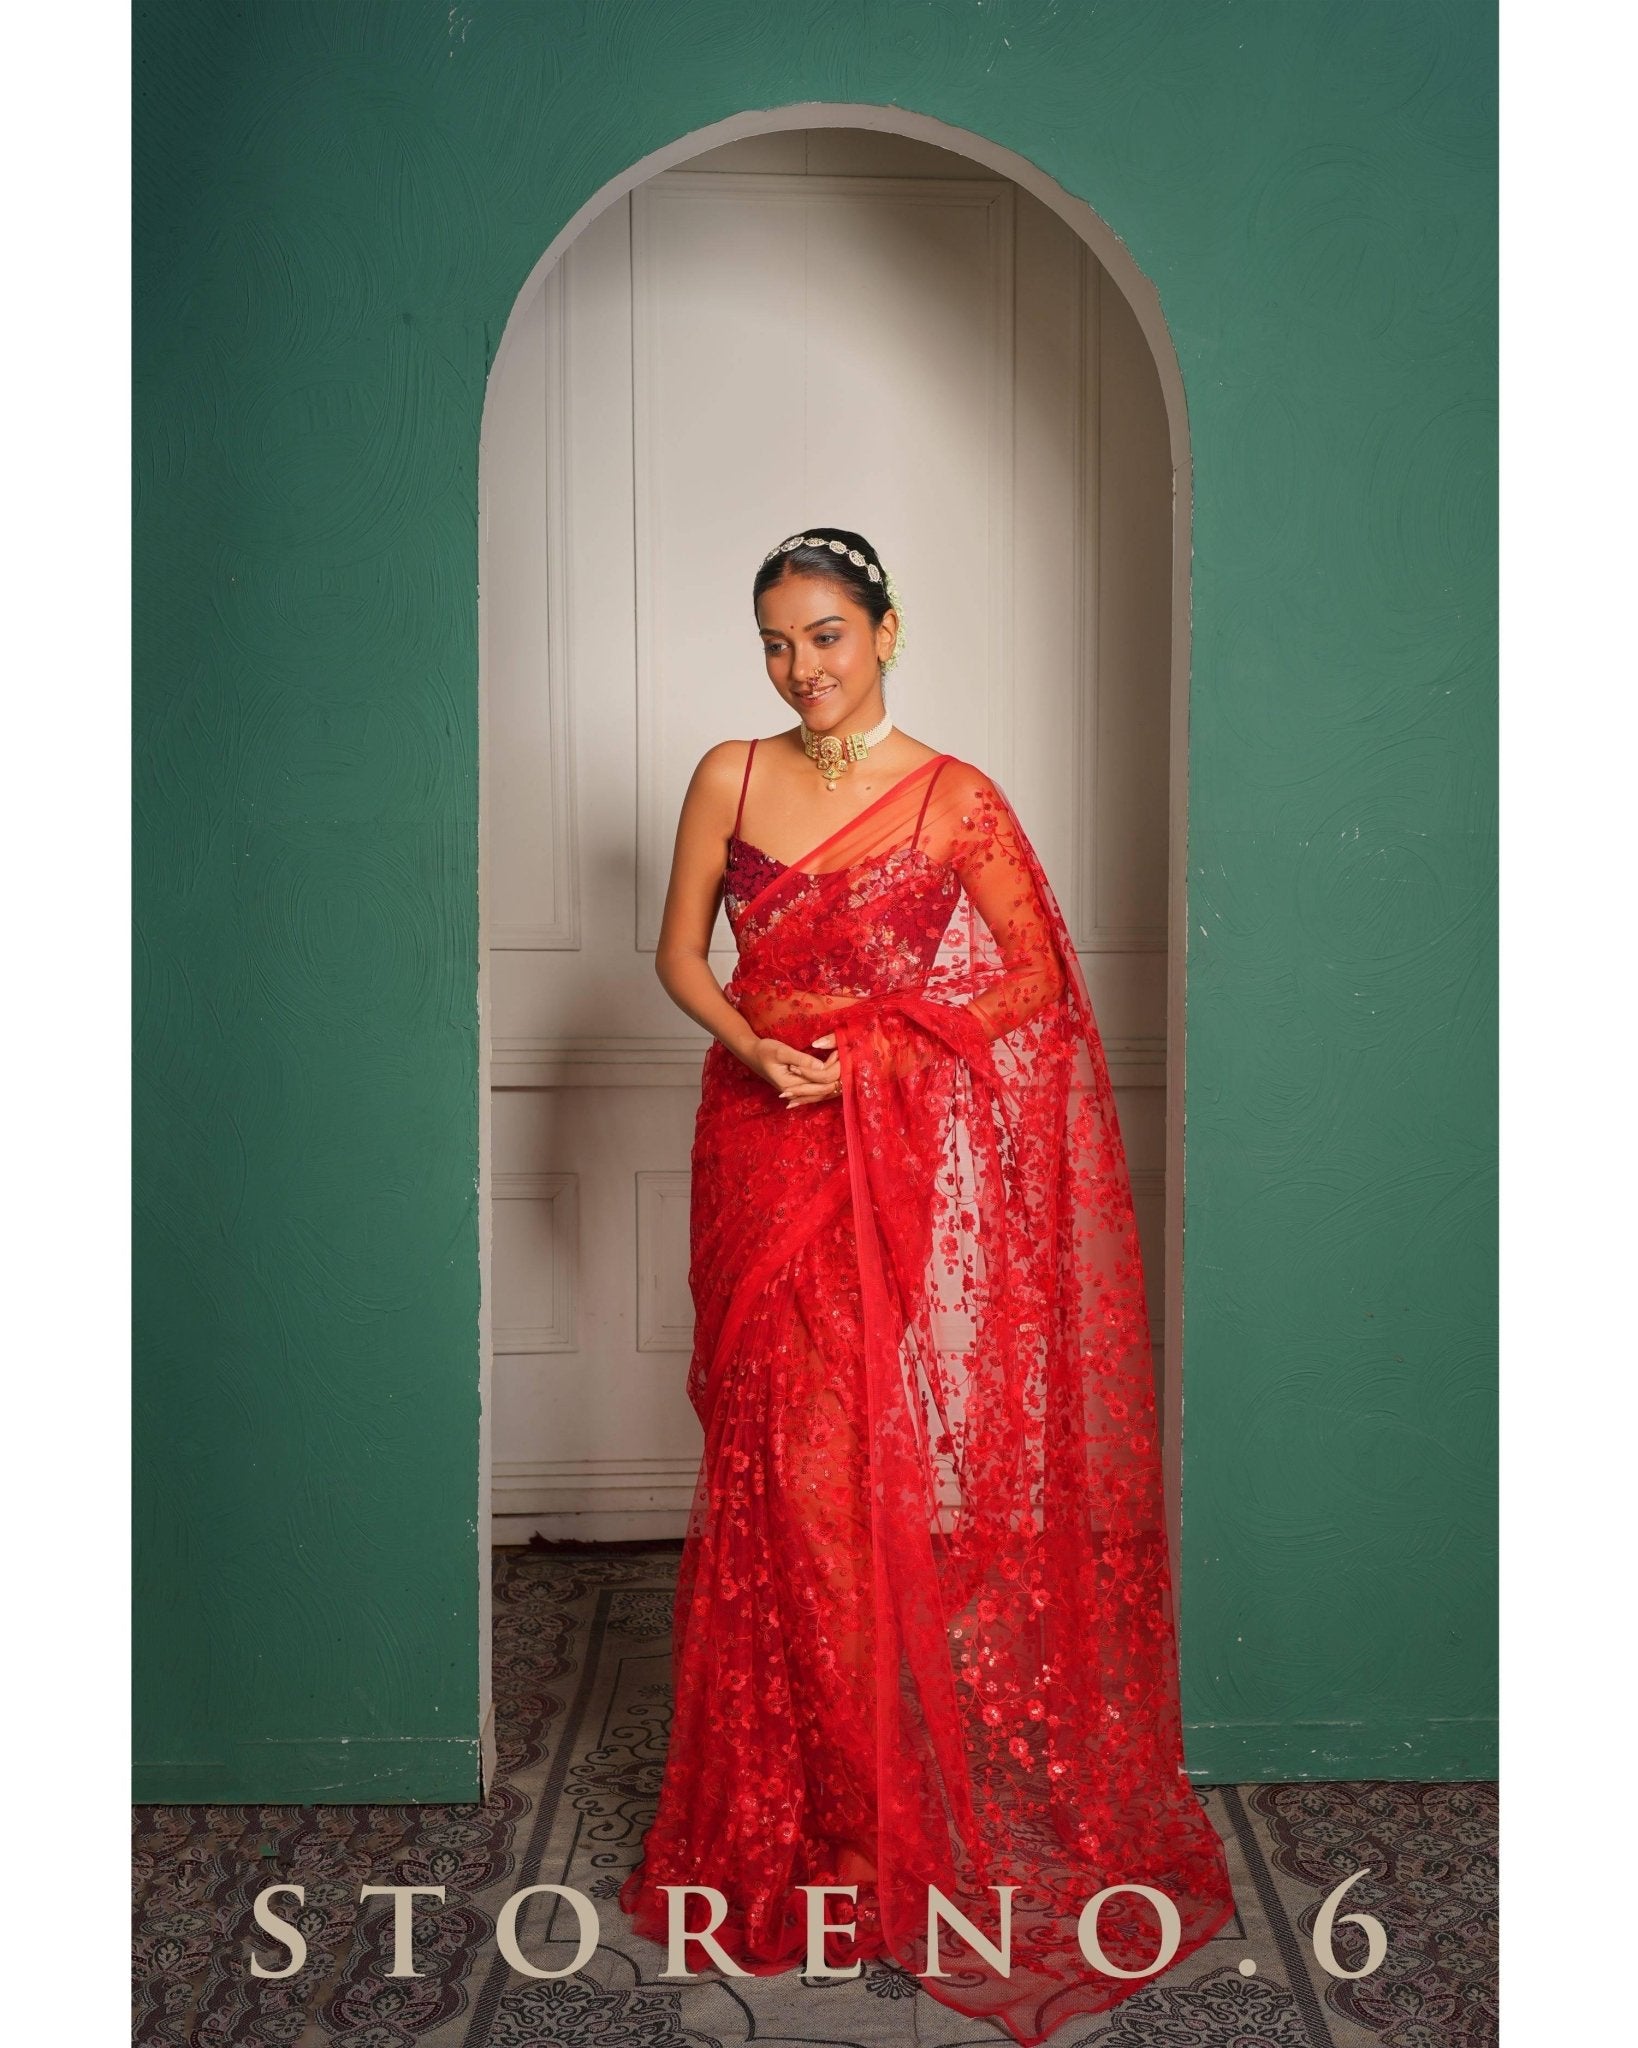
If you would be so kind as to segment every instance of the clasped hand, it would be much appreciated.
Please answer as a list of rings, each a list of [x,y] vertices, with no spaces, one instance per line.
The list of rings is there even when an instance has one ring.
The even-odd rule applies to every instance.
[[[755,1047],[748,1064],[777,1091],[787,1107],[833,1099],[841,1094],[840,1063],[834,1033],[812,1041],[816,1049],[830,1049],[830,1056],[824,1060],[772,1038],[761,1039]]]

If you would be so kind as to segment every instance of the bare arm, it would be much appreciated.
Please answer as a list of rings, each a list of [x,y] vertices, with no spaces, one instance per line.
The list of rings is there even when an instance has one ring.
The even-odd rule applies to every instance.
[[[839,1091],[839,1064],[834,1054],[826,1062],[774,1039],[761,1039],[725,996],[709,962],[710,941],[719,906],[726,850],[745,764],[744,743],[726,742],[708,751],[695,769],[681,811],[656,957],[657,976],[673,1001],[788,1102],[823,1100]]]

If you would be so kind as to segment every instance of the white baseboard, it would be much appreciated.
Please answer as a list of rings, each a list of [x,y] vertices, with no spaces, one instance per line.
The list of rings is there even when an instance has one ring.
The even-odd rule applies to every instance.
[[[492,1520],[492,1544],[498,1546],[526,1544],[536,1532],[547,1540],[571,1539],[591,1542],[653,1539],[661,1541],[680,1540],[686,1532],[687,1510],[661,1509],[648,1511],[623,1509],[549,1514],[495,1514]]]

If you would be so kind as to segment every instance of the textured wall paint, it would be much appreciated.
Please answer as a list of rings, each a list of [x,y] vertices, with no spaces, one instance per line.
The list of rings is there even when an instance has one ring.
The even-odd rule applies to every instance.
[[[1195,469],[1182,1605],[1190,1765],[1204,1776],[1485,1775],[1494,1769],[1495,28],[1488,5],[1298,0],[802,0],[447,1],[140,0],[136,12],[135,1178],[138,1796],[160,1800],[466,1799],[477,1789],[476,457],[486,372],[518,287],[564,220],[632,160],[741,109],[816,100],[903,104],[1018,151],[1101,212],[1157,285],[1185,379]]]

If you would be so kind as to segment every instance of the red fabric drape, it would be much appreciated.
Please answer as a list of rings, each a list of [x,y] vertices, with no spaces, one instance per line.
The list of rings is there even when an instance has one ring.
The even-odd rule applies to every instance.
[[[674,1717],[658,1812],[620,1901],[641,1933],[667,1939],[666,1885],[711,1885],[728,1903],[714,1939],[752,1973],[803,1966],[808,1884],[834,1883],[845,1847],[874,1861],[876,1878],[859,1883],[855,1938],[827,1938],[832,1967],[876,1954],[925,1971],[930,1886],[998,1943],[1001,1887],[1012,1886],[1010,1975],[945,1927],[928,1993],[1031,2044],[1153,1981],[1111,1975],[1089,1963],[1076,1938],[1084,1905],[1107,1885],[1152,1886],[1176,1908],[1179,1962],[1215,1932],[1234,1907],[1221,1844],[1183,1772],[1173,1613],[1147,1314],[1126,1163],[1102,1047],[1074,950],[1033,849],[995,785],[968,764],[945,756],[918,769],[790,868],[736,841],[725,892],[741,955],[727,995],[760,1031],[802,1046],[835,1031],[844,1081],[839,1102],[791,1109],[720,1047],[708,1054],[693,1159],[691,1273],[698,1323],[688,1385],[706,1440],[679,1576],[673,1640]],[[1154,1903],[1127,1890],[1104,1903],[1095,1931],[1108,1962],[1141,1971],[1158,1955],[1163,1925]]]

